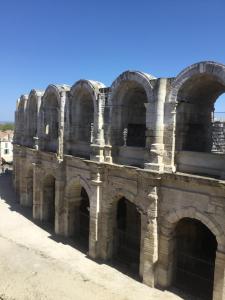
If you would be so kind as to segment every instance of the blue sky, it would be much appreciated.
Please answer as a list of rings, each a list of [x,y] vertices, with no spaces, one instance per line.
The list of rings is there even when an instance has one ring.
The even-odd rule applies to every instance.
[[[81,78],[97,80],[109,85],[122,72],[129,69],[134,69],[146,72],[159,77],[174,77],[184,68],[193,63],[204,60],[214,60],[225,64],[225,0],[219,0],[138,0],[116,0],[110,1],[104,0],[62,0],[0,0],[0,85],[1,89],[0,98],[1,103],[0,120],[13,120],[16,100],[22,93],[28,93],[32,88],[45,89],[49,83],[61,83],[72,84]],[[225,110],[225,97],[223,96],[224,101],[219,101],[218,110]]]

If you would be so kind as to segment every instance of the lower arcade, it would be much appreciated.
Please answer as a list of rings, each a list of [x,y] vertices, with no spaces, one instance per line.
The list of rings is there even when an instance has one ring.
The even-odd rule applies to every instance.
[[[50,224],[55,233],[71,240],[91,258],[111,265],[118,269],[150,286],[177,291],[201,299],[211,300],[225,299],[224,292],[225,257],[224,184],[221,180],[186,174],[161,174],[150,172],[133,167],[125,168],[119,165],[101,165],[92,161],[65,155],[64,161],[59,163],[53,153],[39,152],[38,158],[34,150],[15,146],[15,153],[20,152],[20,156],[15,156],[14,167],[14,179],[15,187],[22,205],[32,208],[34,219]]]

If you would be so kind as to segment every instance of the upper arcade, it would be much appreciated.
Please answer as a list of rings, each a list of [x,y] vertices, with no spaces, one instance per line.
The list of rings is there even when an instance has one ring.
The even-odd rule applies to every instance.
[[[225,158],[224,151],[220,149],[218,138],[215,134],[214,105],[219,96],[225,92],[225,65],[209,61],[197,63],[186,68],[174,78],[157,78],[151,75],[137,71],[127,71],[118,76],[109,88],[102,83],[90,80],[78,80],[72,87],[65,85],[49,85],[45,91],[31,90],[30,95],[22,95],[18,101],[15,117],[15,130],[14,143],[41,151],[56,153],[57,157],[62,160],[65,156],[70,155],[101,162],[135,166],[158,172],[178,172],[200,174],[224,179],[225,171]],[[215,128],[220,131],[220,138],[225,139],[220,125]]]

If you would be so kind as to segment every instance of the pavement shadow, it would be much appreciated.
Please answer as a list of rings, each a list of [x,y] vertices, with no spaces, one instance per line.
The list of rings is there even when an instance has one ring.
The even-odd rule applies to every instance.
[[[19,198],[15,191],[13,181],[12,171],[8,169],[7,169],[3,173],[1,169],[0,172],[0,199],[8,204],[11,211],[15,211],[22,215],[36,225],[40,227],[44,230],[49,233],[49,238],[57,242],[57,243],[61,243],[67,245],[69,245],[74,248],[85,254],[87,254],[87,250],[86,246],[83,245],[82,241],[76,240],[75,240],[55,234],[53,225],[50,223],[46,222],[42,222],[39,220],[34,220],[33,217],[32,212],[32,208],[30,207],[21,206],[19,202]]]
[[[0,199],[4,201],[8,204],[11,211],[15,211],[22,215],[26,218],[30,220],[31,222],[44,230],[49,234],[48,238],[54,240],[55,242],[64,244],[72,247],[86,255],[87,258],[99,264],[105,264],[110,266],[114,268],[128,276],[140,282],[140,278],[137,275],[137,273],[133,272],[131,268],[123,263],[119,260],[115,259],[115,260],[104,261],[100,259],[93,259],[90,257],[88,255],[87,243],[84,243],[82,240],[74,239],[55,234],[53,225],[47,222],[42,222],[39,220],[34,220],[32,214],[32,208],[21,206],[19,202],[19,198],[16,194],[13,183],[13,178],[11,169],[4,172],[0,172]]]

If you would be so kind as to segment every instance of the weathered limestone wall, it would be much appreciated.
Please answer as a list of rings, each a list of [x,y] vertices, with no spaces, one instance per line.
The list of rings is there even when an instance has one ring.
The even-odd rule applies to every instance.
[[[124,197],[136,205],[141,214],[141,244],[139,273],[144,282],[150,286],[159,285],[166,288],[170,286],[172,273],[173,253],[173,234],[176,223],[184,217],[195,218],[207,226],[216,236],[218,243],[217,257],[225,254],[225,224],[224,217],[225,203],[224,190],[225,186],[223,182],[217,180],[188,175],[176,175],[166,174],[159,176],[158,174],[135,168],[116,165],[101,164],[70,156],[65,156],[63,162],[59,162],[56,155],[43,152],[38,152],[24,147],[20,150],[20,159],[23,151],[23,160],[19,167],[21,177],[16,181],[19,186],[20,201],[22,205],[28,205],[28,191],[30,168],[33,168],[34,175],[33,200],[33,217],[40,220],[44,220],[45,209],[43,195],[43,183],[46,176],[51,175],[56,178],[56,191],[55,232],[69,237],[69,223],[70,215],[69,206],[76,202],[76,193],[71,189],[79,185],[85,188],[89,196],[90,202],[90,222],[89,253],[91,257],[110,261],[113,251],[113,233],[116,222],[116,209],[118,200]],[[214,293],[221,293],[221,287],[215,288]],[[217,268],[221,268],[221,261],[214,271],[216,276]]]
[[[110,88],[106,88],[102,83],[84,80],[77,81],[72,87],[50,85],[45,92],[31,92],[29,96],[22,96],[17,104],[14,146],[14,183],[21,205],[33,206],[33,218],[43,221],[47,218],[49,208],[47,199],[54,186],[54,228],[56,233],[70,237],[76,230],[76,212],[81,199],[81,188],[85,189],[90,202],[89,215],[89,256],[95,259],[111,260],[113,255],[114,232],[116,228],[117,206],[120,199],[124,197],[135,206],[141,217],[140,257],[139,274],[144,283],[152,287],[158,285],[166,289],[171,285],[173,277],[175,250],[175,225],[184,218],[196,219],[208,228],[216,238],[218,244],[215,265],[213,300],[225,299],[224,285],[225,257],[225,222],[224,169],[219,155],[208,153],[212,143],[208,128],[199,140],[194,137],[193,127],[200,124],[205,128],[210,124],[210,113],[213,108],[215,98],[225,91],[225,65],[209,62],[203,62],[189,67],[182,72],[175,78],[156,78],[145,73],[128,71],[123,73],[115,80]],[[205,111],[207,116],[201,119],[201,124],[195,121]],[[189,143],[194,147],[191,152],[184,147]],[[131,140],[142,141],[137,145],[129,144]],[[208,177],[197,176],[193,174],[204,174]],[[30,125],[25,129],[26,121]],[[36,111],[36,117],[31,118]],[[184,174],[177,171],[188,172]]]

